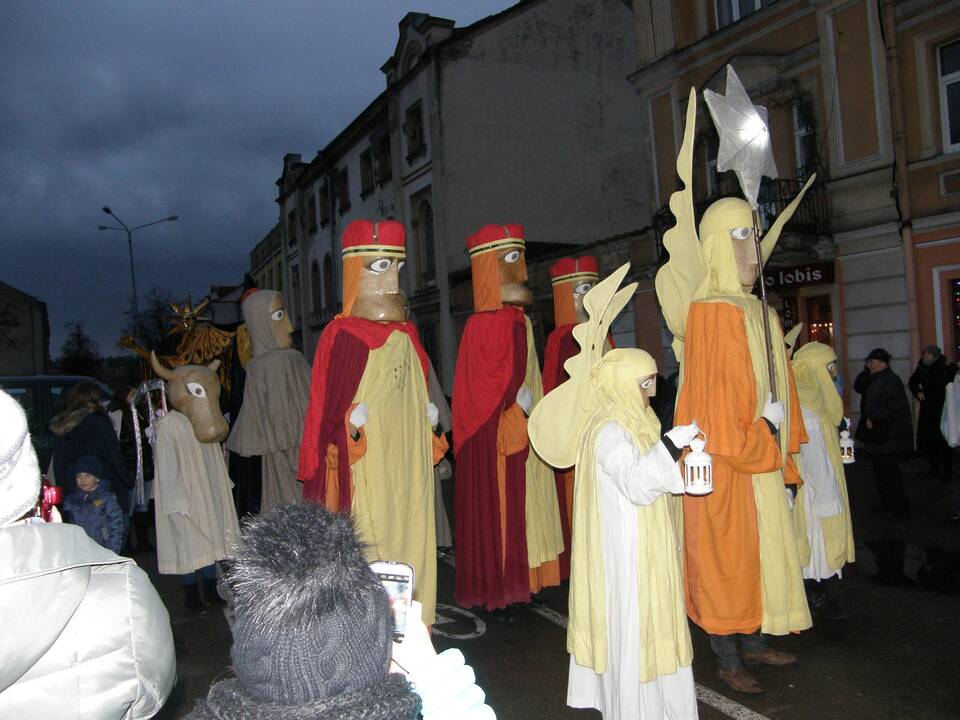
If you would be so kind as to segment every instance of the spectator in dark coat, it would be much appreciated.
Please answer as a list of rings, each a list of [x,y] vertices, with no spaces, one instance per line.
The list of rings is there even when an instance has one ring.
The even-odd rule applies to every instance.
[[[920,404],[916,441],[918,451],[926,453],[929,461],[929,476],[933,478],[942,478],[946,483],[952,480],[953,463],[952,450],[946,442],[940,428],[941,417],[944,404],[947,385],[953,381],[957,373],[957,366],[947,362],[938,346],[931,345],[924,349],[922,357],[908,383],[911,392]]]
[[[67,522],[80,526],[93,541],[118,554],[122,546],[126,528],[125,520],[114,493],[110,491],[108,485],[100,480],[101,468],[100,462],[94,456],[85,456],[75,463],[72,471],[77,491],[67,495],[62,504],[62,509]]]
[[[905,515],[909,510],[909,502],[905,495],[899,465],[902,455],[913,449],[913,436],[911,414],[904,387],[900,379],[889,367],[891,356],[884,348],[876,348],[867,355],[865,368],[855,380],[854,388],[861,396],[861,415],[855,437],[862,442],[864,451],[872,460],[877,488],[881,503],[877,511],[884,514]]]
[[[102,393],[99,386],[90,382],[80,382],[70,388],[65,398],[60,413],[50,421],[50,430],[56,437],[53,456],[54,474],[57,484],[63,486],[65,496],[78,491],[70,468],[83,456],[94,456],[99,460],[102,470],[101,480],[106,481],[115,494],[125,516],[129,516],[132,506],[132,495],[133,481],[125,466],[116,434],[104,408],[100,404]]]

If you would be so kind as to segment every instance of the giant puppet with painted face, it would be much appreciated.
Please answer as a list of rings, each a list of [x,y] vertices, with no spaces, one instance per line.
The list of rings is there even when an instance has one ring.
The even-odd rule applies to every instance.
[[[582,256],[577,258],[562,258],[550,267],[549,274],[552,286],[555,329],[548,335],[544,355],[543,388],[545,396],[569,377],[564,367],[565,362],[581,350],[573,335],[575,325],[587,321],[583,298],[599,282],[597,258],[590,256]],[[573,506],[574,469],[554,470],[565,550],[559,557],[561,579],[568,579],[570,571],[571,529]]]
[[[464,607],[482,605],[491,611],[518,602],[529,602],[531,592],[560,582],[558,557],[564,548],[553,473],[529,447],[525,420],[544,392],[530,322],[523,309],[532,302],[524,256],[524,233],[521,225],[486,225],[466,240],[471,259],[474,311],[465,326],[458,353],[453,395],[453,434],[456,460],[455,545],[457,551],[455,600]]]
[[[206,568],[211,570],[214,563],[225,558],[240,533],[231,491],[232,484],[228,476],[220,443],[227,435],[229,428],[219,408],[220,384],[216,372],[221,361],[215,360],[208,365],[187,365],[171,370],[161,364],[155,354],[151,353],[151,364],[155,373],[167,383],[167,393],[172,409],[156,422],[154,493],[155,498],[158,569],[161,574],[185,575],[185,586],[189,591],[192,572]],[[204,574],[206,596],[213,592],[215,576],[208,572]],[[218,601],[211,595],[207,600]]]
[[[225,444],[227,449],[245,457],[262,455],[262,486],[261,513],[277,505],[298,502],[302,497],[302,489],[297,480],[298,455],[309,393],[310,369],[302,354],[292,347],[293,328],[279,292],[268,290],[252,290],[243,300],[241,307],[252,345],[252,358],[247,365],[243,401],[238,417]]]
[[[768,311],[769,343],[765,342],[764,304],[751,293],[760,273],[751,205],[737,197],[715,201],[704,213],[697,236],[692,200],[692,160],[696,113],[696,93],[691,91],[677,170],[683,186],[670,200],[677,222],[664,239],[671,260],[657,273],[656,289],[680,362],[681,381],[675,416],[676,424],[698,423],[707,436],[707,450],[713,458],[713,493],[703,496],[683,496],[686,596],[688,616],[708,633],[718,660],[720,677],[736,690],[749,693],[763,692],[762,685],[743,670],[742,660],[775,665],[792,664],[797,658],[767,647],[762,634],[784,635],[811,627],[802,581],[800,555],[792,525],[790,503],[785,487],[801,481],[791,458],[806,437],[778,318],[773,310]],[[806,189],[783,211],[762,239],[758,253],[766,260]]]
[[[428,626],[435,621],[436,555],[433,466],[446,452],[446,440],[435,432],[438,420],[437,408],[429,402],[427,384],[430,363],[414,325],[407,321],[407,301],[399,286],[399,273],[405,258],[405,232],[400,222],[357,220],[348,225],[342,237],[343,275],[343,312],[325,327],[316,349],[298,470],[305,501],[321,503],[333,511],[352,513],[359,538],[366,544],[369,560],[404,561],[415,569],[414,598],[423,604],[423,619]]]

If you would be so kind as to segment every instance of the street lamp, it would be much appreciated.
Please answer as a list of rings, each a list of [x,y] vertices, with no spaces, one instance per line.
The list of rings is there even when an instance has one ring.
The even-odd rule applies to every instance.
[[[119,223],[120,227],[102,225],[98,225],[98,230],[112,230],[125,231],[127,235],[132,288],[132,300],[134,315],[138,314],[138,300],[135,275],[132,245],[132,235],[134,231],[153,225],[165,222],[171,222],[179,220],[177,215],[171,215],[167,217],[132,227],[130,227],[117,216],[113,212],[109,206],[103,206],[102,211],[112,217]]]

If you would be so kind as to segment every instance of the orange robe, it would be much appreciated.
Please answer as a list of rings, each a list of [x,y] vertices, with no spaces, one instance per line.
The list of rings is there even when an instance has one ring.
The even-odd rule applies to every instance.
[[[755,380],[742,309],[729,302],[694,302],[690,308],[684,346],[683,375],[677,403],[676,425],[697,422],[707,436],[707,450],[713,458],[713,491],[709,496],[683,496],[686,600],[689,617],[709,634],[752,633],[760,628],[763,614],[758,519],[752,475],[784,469],[779,442],[763,418],[755,419],[757,403]],[[803,432],[801,409],[791,377],[788,383],[790,389],[789,446],[799,448]],[[792,463],[785,470],[784,483],[800,482]]]

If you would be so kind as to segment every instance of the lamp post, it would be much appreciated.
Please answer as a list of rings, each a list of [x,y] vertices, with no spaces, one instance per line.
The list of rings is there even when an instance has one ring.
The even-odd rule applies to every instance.
[[[165,222],[172,222],[178,220],[178,216],[174,215],[132,227],[130,227],[117,216],[113,212],[109,206],[103,206],[102,211],[112,217],[119,223],[120,227],[114,226],[99,225],[97,230],[112,230],[125,231],[127,235],[132,289],[132,302],[134,315],[138,314],[138,300],[132,246],[132,236],[135,231],[149,226]]]

